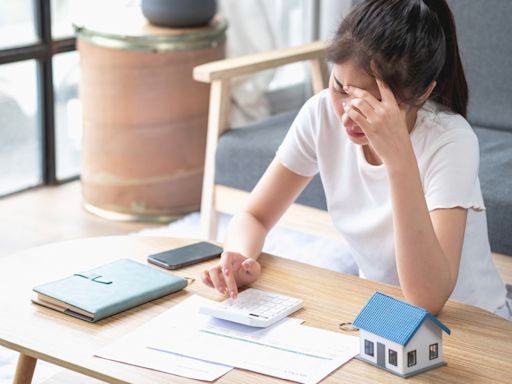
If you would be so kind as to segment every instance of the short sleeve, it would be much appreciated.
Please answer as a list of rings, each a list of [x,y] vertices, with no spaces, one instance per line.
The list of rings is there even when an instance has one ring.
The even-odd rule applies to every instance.
[[[456,129],[444,135],[440,144],[431,157],[424,178],[424,188],[426,201],[429,211],[440,208],[462,207],[467,209],[472,208],[478,210],[485,210],[478,177],[479,167],[479,149],[478,140],[474,132],[469,129]]]
[[[318,97],[314,96],[305,103],[297,115],[282,143],[279,147],[276,153],[277,159],[286,167],[293,172],[303,176],[311,177],[318,173],[317,151],[316,150],[318,118]]]

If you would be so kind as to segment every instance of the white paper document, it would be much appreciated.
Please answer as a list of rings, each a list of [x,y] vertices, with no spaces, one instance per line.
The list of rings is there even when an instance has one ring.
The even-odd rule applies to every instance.
[[[315,383],[359,353],[359,338],[301,325],[302,319],[286,318],[268,328],[257,328],[216,319],[199,313],[199,308],[212,301],[198,296],[194,295],[171,308],[152,320],[98,352],[96,356],[107,359],[200,380],[209,381],[215,380],[236,367],[303,383]]]
[[[166,323],[166,332],[161,332],[146,339],[146,345],[153,350],[188,356],[194,358],[249,370],[302,383],[317,383],[331,372],[359,353],[359,338],[301,325],[297,319],[284,319],[271,327],[262,329],[237,324],[221,320],[200,318],[199,312],[194,317],[196,321],[187,316],[180,316],[176,310]],[[193,296],[168,311],[169,314],[179,306],[182,314],[189,313],[198,308],[206,299],[197,296]]]
[[[214,319],[209,316],[198,313],[200,306],[211,302],[210,300],[194,295],[171,308],[129,334],[121,338],[95,354],[97,357],[146,368],[204,381],[214,381],[231,370],[231,366],[184,356],[178,353],[161,352],[146,347],[151,340],[156,340],[171,331],[181,333],[180,329],[185,329],[189,332],[198,332],[205,328],[210,327],[218,332],[231,333],[238,331],[242,335],[247,336],[260,330],[259,329]],[[285,319],[286,321],[299,324],[303,320],[293,319]]]
[[[153,340],[168,332],[169,323],[181,324],[199,331],[203,324],[209,322],[209,317],[197,313],[202,298],[194,295],[192,298],[178,304],[152,320],[98,352],[95,356],[128,364],[147,368],[204,381],[211,381],[215,380],[231,370],[231,366],[209,362],[173,353],[165,353],[147,348],[148,340]]]
[[[135,338],[127,337],[116,342],[99,352],[96,356],[110,360],[173,374],[180,376],[206,381],[213,381],[230,371],[233,367],[203,361],[196,359],[171,353],[166,353],[146,348],[145,342]]]

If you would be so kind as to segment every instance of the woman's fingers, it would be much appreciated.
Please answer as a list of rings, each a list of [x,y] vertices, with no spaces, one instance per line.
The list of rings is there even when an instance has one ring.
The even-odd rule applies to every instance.
[[[350,105],[358,109],[363,115],[368,121],[370,117],[374,112],[375,111],[365,100],[356,97],[352,99],[351,98]]]
[[[365,90],[352,86],[344,86],[343,88],[345,92],[346,92],[351,96],[354,98],[358,98],[364,100],[371,108],[376,109],[380,106],[380,101],[376,98],[369,92]]]
[[[227,267],[226,267],[222,269],[222,271],[227,289],[227,293],[232,299],[236,299],[236,298],[238,294],[238,288],[234,273],[234,272],[231,268]]]
[[[386,103],[390,103],[394,105],[398,105],[398,103],[393,93],[387,84],[382,80],[376,77],[376,81],[381,95],[382,101],[382,102]]]
[[[236,299],[238,292],[238,286],[243,286],[251,283],[258,279],[261,273],[261,266],[255,259],[246,258],[238,253],[226,251],[222,254],[219,264],[203,272],[201,276],[204,283],[210,287],[214,288],[222,294],[228,294],[232,299]]]
[[[221,271],[226,285],[228,295],[233,299],[236,299],[238,292],[238,285],[235,276],[236,271],[240,268],[241,261],[237,254],[229,252],[223,252],[220,262]]]
[[[250,284],[258,279],[261,273],[261,265],[255,260],[249,258],[242,262],[241,266],[238,271],[237,279],[240,283],[240,285],[245,285]]]
[[[219,293],[224,294],[225,294],[227,289],[223,274],[221,271],[220,265],[212,268],[209,271],[209,275],[214,287]]]
[[[346,86],[342,89],[354,98],[359,98],[366,102],[372,108],[376,110],[384,103],[385,104],[398,105],[398,101],[392,91],[386,83],[382,80],[376,77],[375,78],[376,82],[379,90],[381,99],[379,100],[369,92],[365,90],[352,86]]]
[[[344,106],[345,114],[346,115],[355,123],[364,130],[368,127],[368,121],[364,115],[361,112],[347,104],[348,105]]]
[[[203,270],[201,276],[203,283],[211,288],[214,288],[214,286],[209,274],[209,270]]]

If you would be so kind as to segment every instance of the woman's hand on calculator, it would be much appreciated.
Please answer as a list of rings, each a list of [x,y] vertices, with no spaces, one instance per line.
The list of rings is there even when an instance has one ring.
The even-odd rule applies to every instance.
[[[210,287],[214,288],[222,294],[228,294],[232,299],[236,299],[238,292],[238,287],[250,284],[258,279],[261,273],[261,266],[256,260],[245,257],[237,252],[224,251],[221,256],[219,263],[210,269],[203,271],[202,276],[203,282]]]

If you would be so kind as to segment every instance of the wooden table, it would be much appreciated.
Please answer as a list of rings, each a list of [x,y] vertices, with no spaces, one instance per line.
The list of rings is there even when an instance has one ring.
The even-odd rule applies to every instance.
[[[193,380],[97,358],[92,355],[104,346],[135,329],[193,293],[216,299],[222,298],[198,280],[183,291],[146,304],[94,324],[90,324],[35,305],[30,302],[33,286],[120,258],[126,257],[145,262],[148,254],[187,244],[192,241],[167,238],[123,237],[94,238],[58,243],[32,249],[0,259],[0,345],[21,352],[14,383],[30,383],[37,358],[104,381],[115,383],[185,383]],[[448,365],[407,379],[408,383],[512,383],[512,323],[474,307],[449,301],[439,318],[452,330],[452,335],[444,337],[444,357]],[[265,272],[254,286],[299,297],[304,300],[304,309],[296,313],[309,325],[337,332],[339,322],[352,321],[375,290],[402,298],[398,288],[268,255],[263,255],[260,259]],[[344,383],[378,382],[383,383],[403,382],[401,378],[354,359],[326,378],[325,382]],[[281,380],[238,369],[234,369],[217,381],[221,383],[242,383],[283,382]],[[201,270],[213,261],[180,270],[177,274],[198,279]]]

